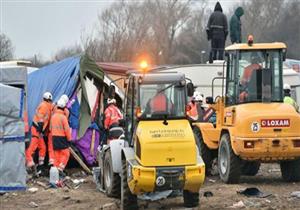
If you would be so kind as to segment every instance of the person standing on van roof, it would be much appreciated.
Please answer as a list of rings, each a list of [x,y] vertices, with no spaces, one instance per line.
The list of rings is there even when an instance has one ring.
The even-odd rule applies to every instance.
[[[235,11],[234,15],[231,17],[230,22],[230,37],[232,44],[236,43],[240,43],[242,42],[241,21],[240,19],[242,15],[243,17],[244,11],[242,7],[238,7]]]
[[[211,50],[209,59],[209,63],[213,63],[213,60],[223,60],[223,55],[225,46],[225,42],[228,34],[228,28],[227,19],[225,15],[219,2],[217,2],[215,6],[214,12],[213,12],[209,18],[209,19],[206,30],[207,32],[207,36],[208,40],[211,40]]]

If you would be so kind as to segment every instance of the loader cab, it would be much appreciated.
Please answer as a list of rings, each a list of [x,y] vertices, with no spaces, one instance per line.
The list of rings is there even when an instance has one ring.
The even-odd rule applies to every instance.
[[[168,120],[177,119],[186,119],[186,112],[185,108],[187,103],[188,95],[189,91],[191,95],[191,85],[189,85],[189,90],[188,92],[184,74],[172,73],[161,73],[139,74],[134,73],[129,76],[125,99],[124,108],[126,122],[125,123],[125,135],[130,144],[134,132],[138,122],[142,121],[161,120],[168,124]],[[157,104],[157,101],[162,102]]]
[[[285,55],[286,46],[282,43],[272,43],[270,44],[255,44],[251,45],[245,44],[236,44],[226,48],[227,53],[226,82],[225,95],[226,93],[225,102],[226,106],[231,106],[239,104],[252,103],[260,103],[283,102],[283,94],[282,65]]]

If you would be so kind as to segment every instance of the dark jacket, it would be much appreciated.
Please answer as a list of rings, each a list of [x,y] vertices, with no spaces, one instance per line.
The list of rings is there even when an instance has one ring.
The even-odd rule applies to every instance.
[[[213,13],[211,15],[208,22],[206,30],[207,32],[208,40],[213,39],[222,39],[226,40],[226,39],[228,32],[228,28],[227,19],[225,15],[223,13],[222,8],[219,2],[217,2]]]
[[[242,35],[241,28],[241,23],[240,18],[244,13],[244,11],[242,7],[238,7],[235,11],[234,15],[231,17],[230,24],[230,38],[232,43],[241,43],[242,40],[241,35]]]

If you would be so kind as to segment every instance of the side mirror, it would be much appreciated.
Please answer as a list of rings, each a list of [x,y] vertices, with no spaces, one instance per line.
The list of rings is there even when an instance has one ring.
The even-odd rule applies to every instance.
[[[189,97],[192,97],[194,93],[194,87],[193,83],[189,82],[188,84],[187,82],[187,93]]]
[[[214,102],[213,97],[206,97],[206,103],[209,104],[214,104]]]
[[[287,52],[285,48],[282,52],[283,54],[283,61],[287,60],[286,59]]]
[[[108,98],[115,98],[115,86],[111,85],[109,87],[108,94]]]

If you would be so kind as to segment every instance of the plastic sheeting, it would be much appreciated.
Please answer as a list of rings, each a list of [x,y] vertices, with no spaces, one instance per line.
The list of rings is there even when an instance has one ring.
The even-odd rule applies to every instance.
[[[11,141],[0,141],[0,192],[4,192],[18,190],[25,190],[26,188],[26,179],[25,158],[25,153],[24,155],[25,147],[25,143],[23,142]]]
[[[4,67],[5,68],[0,68],[0,82],[4,84],[17,85],[22,84],[23,86],[25,82],[25,86],[26,84],[27,72],[25,67],[12,68]]]
[[[0,83],[0,99],[1,97],[0,104],[0,115],[4,116],[8,116],[18,118],[22,117],[23,99],[23,90],[19,88],[16,88],[11,86],[5,85]]]
[[[52,64],[44,67],[30,74],[28,80],[28,118],[31,125],[33,116],[37,107],[41,101],[44,92],[48,91],[52,93],[54,103],[58,100],[61,95],[66,94],[70,96],[74,90],[77,82],[79,78],[80,62],[80,56],[72,57],[56,63]]]
[[[99,145],[99,131],[97,125],[94,123],[89,127],[83,137],[75,141],[74,142],[76,146],[84,157],[88,165],[92,165],[96,163],[97,153],[97,149]]]

